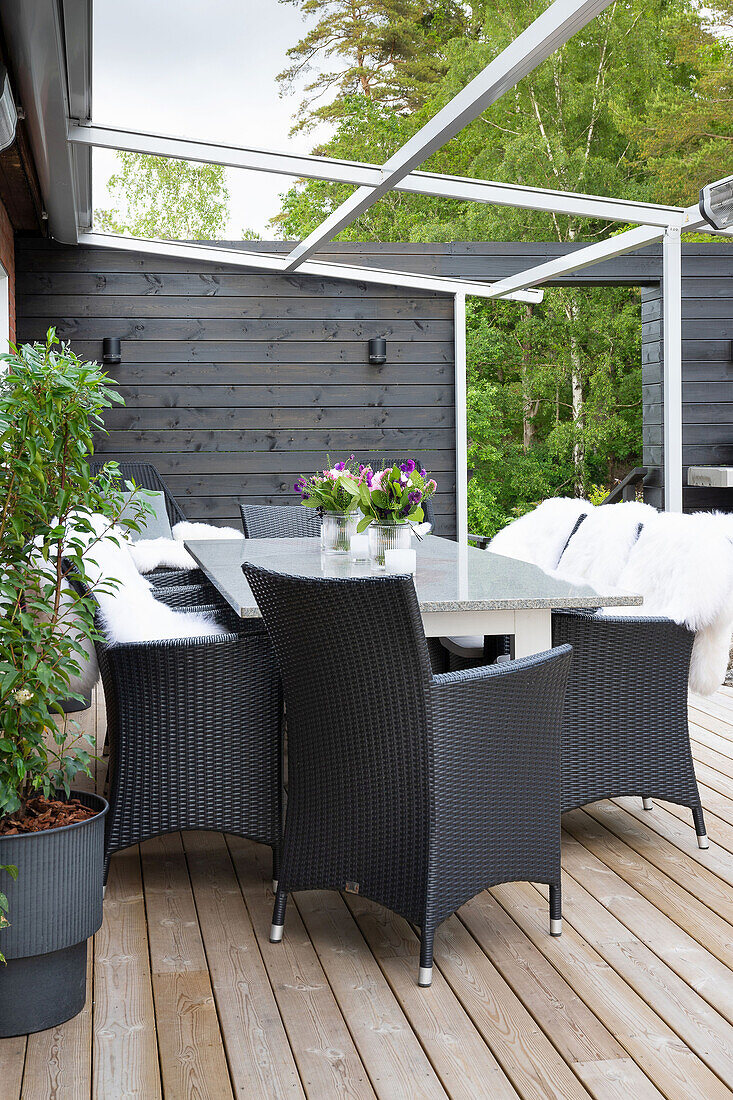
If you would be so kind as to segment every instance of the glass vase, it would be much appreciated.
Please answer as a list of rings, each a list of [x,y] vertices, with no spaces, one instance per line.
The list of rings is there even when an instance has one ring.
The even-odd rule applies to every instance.
[[[349,555],[351,540],[356,531],[360,516],[357,512],[343,514],[333,513],[324,513],[321,519],[321,549],[323,553],[330,555]]]
[[[411,526],[407,523],[402,523],[386,525],[371,523],[367,529],[369,540],[369,549],[371,562],[379,568],[385,568],[385,551],[393,549],[408,549],[411,545]]]

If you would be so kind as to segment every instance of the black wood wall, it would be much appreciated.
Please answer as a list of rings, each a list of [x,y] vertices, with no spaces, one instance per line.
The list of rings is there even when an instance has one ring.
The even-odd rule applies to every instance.
[[[453,305],[451,296],[308,277],[246,274],[227,268],[100,250],[67,248],[39,240],[17,241],[19,340],[40,338],[50,323],[84,356],[100,358],[103,336],[123,338],[123,363],[115,371],[128,406],[109,414],[110,435],[100,448],[117,458],[133,452],[158,464],[191,518],[235,523],[237,499],[291,501],[294,476],[318,467],[328,451],[333,459],[354,451],[368,458],[416,454],[437,474],[439,527],[447,535],[454,531]],[[690,464],[733,464],[733,244],[683,244],[683,480]],[[661,246],[653,246],[559,279],[559,285],[632,285],[641,287],[644,432],[644,463],[651,471],[647,500],[663,507]],[[483,279],[502,278],[583,246],[543,243],[476,243],[439,245],[351,244],[333,245],[324,258],[421,273]],[[733,512],[733,490],[684,488],[685,509],[718,508]],[[381,369],[367,365],[367,339],[387,334],[390,359]],[[246,246],[284,252],[292,246],[282,242],[254,245]]]
[[[40,339],[51,324],[80,356],[101,359],[103,337],[122,337],[122,364],[111,369],[127,404],[106,414],[107,437],[100,437],[99,452],[121,459],[130,454],[157,465],[190,519],[239,525],[237,501],[298,503],[292,486],[296,476],[353,454],[368,460],[409,456],[419,458],[434,474],[440,488],[435,501],[439,532],[452,536],[455,530],[454,334],[452,296],[310,277],[249,274],[207,264],[194,271],[191,263],[119,252],[63,247],[46,241],[18,241],[19,340]],[[380,368],[368,364],[368,338],[387,335],[388,362]]]
[[[733,465],[733,245],[684,245],[683,250],[682,325],[683,347],[683,498],[685,511],[718,509],[733,512],[733,489],[717,489],[686,486],[689,465]],[[663,506],[663,339],[661,286],[645,288],[642,297],[643,345],[644,461],[651,471],[645,498],[656,506]]]

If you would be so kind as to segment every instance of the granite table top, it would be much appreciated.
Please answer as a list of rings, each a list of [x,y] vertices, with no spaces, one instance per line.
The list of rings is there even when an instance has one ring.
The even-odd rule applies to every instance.
[[[527,563],[472,547],[461,547],[453,541],[430,535],[421,541],[413,540],[417,553],[417,569],[414,579],[420,609],[422,613],[538,609],[586,608],[641,605],[642,596],[622,592],[610,587],[597,591],[589,586],[572,584]],[[337,556],[322,555],[318,538],[283,538],[279,539],[210,540],[186,541],[186,547],[208,578],[242,619],[259,617],[259,610],[241,568],[244,561],[279,572],[307,577],[360,577],[386,574],[365,562],[348,562]]]

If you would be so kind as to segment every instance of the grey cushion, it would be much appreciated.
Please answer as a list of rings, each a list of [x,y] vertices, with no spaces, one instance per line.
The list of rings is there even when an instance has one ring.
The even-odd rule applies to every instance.
[[[153,510],[139,520],[140,531],[129,531],[133,542],[143,539],[154,539],[161,538],[172,539],[172,530],[166,507],[165,494],[161,491],[154,491],[147,490],[139,496]],[[131,482],[127,484],[131,491],[127,496],[128,502],[132,492]],[[121,515],[125,515],[125,509]]]

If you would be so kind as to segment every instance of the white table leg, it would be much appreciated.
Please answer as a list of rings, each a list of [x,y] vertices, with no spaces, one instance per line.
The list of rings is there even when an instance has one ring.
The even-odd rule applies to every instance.
[[[552,647],[552,631],[551,627],[552,617],[551,609],[541,608],[516,610],[514,613],[515,621],[515,657],[520,658],[548,650]]]

